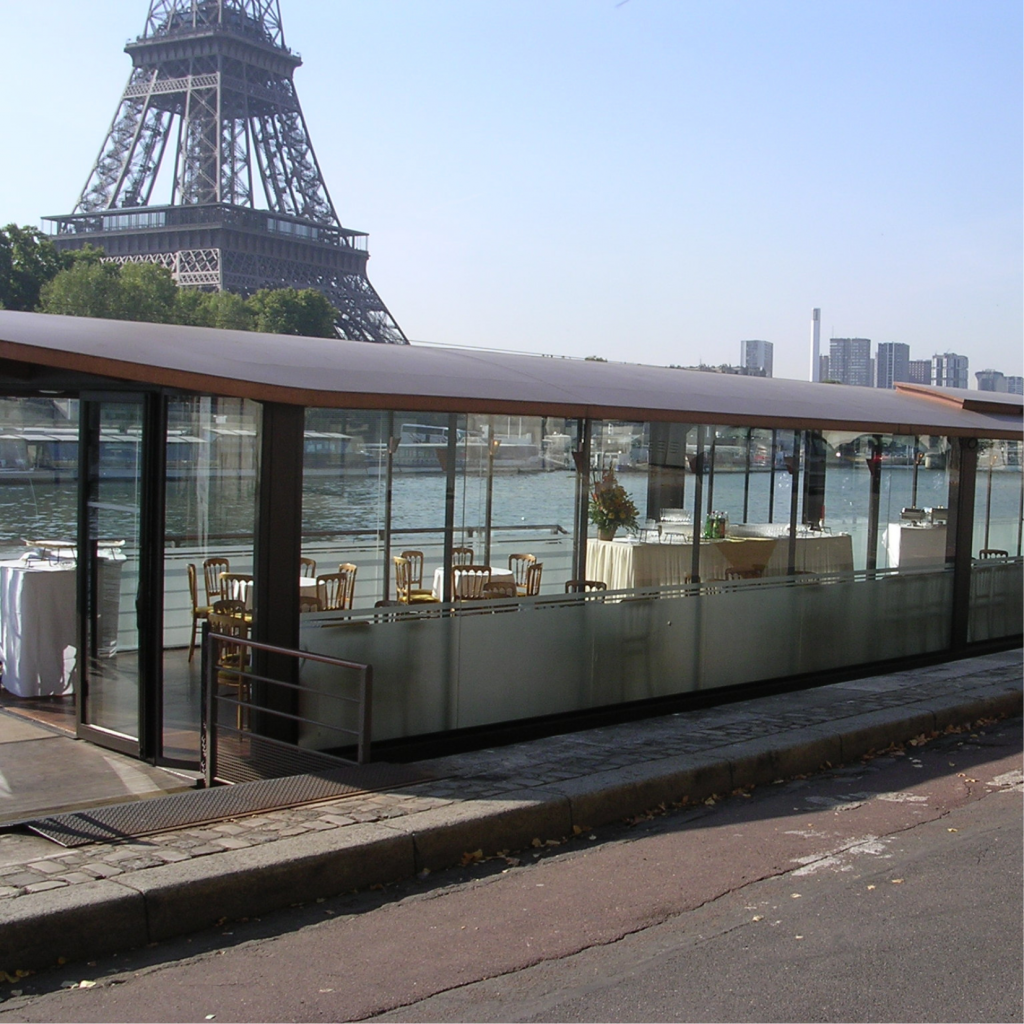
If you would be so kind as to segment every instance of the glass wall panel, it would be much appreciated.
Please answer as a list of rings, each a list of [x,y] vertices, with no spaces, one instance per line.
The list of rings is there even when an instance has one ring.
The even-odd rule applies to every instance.
[[[572,454],[576,446],[576,421],[554,418],[490,415],[468,417],[460,516],[478,562],[492,566],[492,579],[498,583],[510,573],[521,591],[527,588],[526,572],[532,564],[530,587],[538,593],[564,593],[566,582],[572,577],[576,476]]]
[[[302,531],[302,594],[308,608],[317,597],[316,577],[338,574],[343,568],[347,578],[356,570],[350,598],[353,607],[371,607],[384,596],[388,472],[389,414],[375,411],[323,409],[307,409],[304,445]],[[400,427],[395,427],[395,437],[400,436]]]
[[[975,498],[974,535],[972,554],[976,557],[1013,557],[1021,554],[1021,534],[1022,478],[1020,459],[1020,442],[1000,440],[980,440],[978,448],[978,459]]]
[[[4,661],[0,705],[44,718],[48,723],[71,731],[75,729],[75,689],[77,665],[76,571],[78,440],[79,401],[56,397],[0,398],[0,656]]]
[[[251,589],[243,578],[252,574],[260,409],[259,403],[226,397],[193,396],[170,399],[168,409],[165,551],[163,744],[165,758],[196,761],[199,753],[201,615],[195,612],[221,599],[221,572],[243,576],[238,583],[245,598],[251,605]],[[189,565],[195,568],[195,601],[191,593]]]

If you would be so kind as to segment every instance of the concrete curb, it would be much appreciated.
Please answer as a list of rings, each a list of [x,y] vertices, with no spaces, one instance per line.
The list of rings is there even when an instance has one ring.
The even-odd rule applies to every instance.
[[[384,823],[358,824],[133,872],[117,877],[0,901],[0,970],[35,969],[121,951],[211,927],[222,919],[259,916],[284,907],[361,888],[399,881],[425,868],[435,870],[458,863],[464,853],[482,850],[485,855],[530,847],[533,840],[561,839],[573,834],[573,827],[588,828],[609,824],[682,799],[694,802],[741,787],[757,786],[846,762],[919,736],[988,717],[1005,717],[1022,712],[1022,692],[994,683],[990,693],[964,700],[941,699],[865,713],[837,722],[715,748],[706,753],[673,756],[535,788],[509,791],[496,799],[473,799],[416,813]]]

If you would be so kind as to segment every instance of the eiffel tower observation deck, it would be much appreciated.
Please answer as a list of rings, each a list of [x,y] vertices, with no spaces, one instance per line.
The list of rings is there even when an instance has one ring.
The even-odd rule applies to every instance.
[[[341,225],[318,164],[292,79],[302,59],[285,45],[278,0],[151,0],[143,34],[125,47],[134,67],[92,172],[71,214],[44,218],[56,227],[53,241],[59,249],[76,249],[88,244],[104,248],[106,258],[122,262],[155,262],[170,268],[179,286],[250,294],[261,288],[316,288],[338,309],[337,333],[352,340],[404,344],[408,341],[367,278],[367,234]]]

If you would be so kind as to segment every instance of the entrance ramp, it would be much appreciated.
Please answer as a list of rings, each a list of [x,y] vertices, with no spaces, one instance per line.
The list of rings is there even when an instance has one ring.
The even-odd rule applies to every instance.
[[[287,777],[262,779],[62,814],[23,822],[30,830],[65,847],[71,847],[100,842],[116,842],[155,833],[370,792],[376,792],[409,786],[433,778],[429,774],[412,766],[381,763],[362,765],[340,764],[335,759],[332,767]]]

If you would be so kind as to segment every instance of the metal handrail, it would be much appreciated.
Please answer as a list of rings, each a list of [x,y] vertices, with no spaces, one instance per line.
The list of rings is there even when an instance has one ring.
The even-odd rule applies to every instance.
[[[355,737],[357,749],[356,763],[363,764],[369,762],[372,736],[373,669],[371,665],[218,633],[206,621],[203,625],[202,648],[202,673],[204,692],[204,712],[202,754],[204,773],[207,786],[213,785],[217,768],[217,721],[215,711],[218,703],[232,707],[244,707],[291,721],[317,726]],[[311,687],[218,664],[211,654],[211,641],[222,641],[251,650],[318,663],[359,672],[359,697],[315,690]],[[233,675],[251,682],[265,682],[297,692],[307,692],[359,706],[359,726],[354,730],[271,708],[257,707],[250,701],[243,701],[216,695],[216,673]],[[296,746],[270,737],[262,738],[277,745]]]

